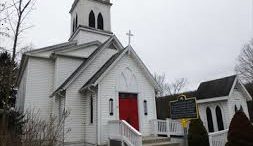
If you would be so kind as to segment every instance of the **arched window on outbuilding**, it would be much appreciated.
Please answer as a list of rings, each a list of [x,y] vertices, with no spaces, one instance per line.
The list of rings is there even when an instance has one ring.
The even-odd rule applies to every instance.
[[[101,13],[99,13],[97,20],[97,28],[103,30],[104,30],[104,24],[103,17]]]
[[[236,105],[235,104],[234,108],[235,114],[238,110],[238,109]]]
[[[212,114],[211,109],[208,107],[207,106],[206,112],[208,127],[208,131],[210,132],[214,132],[214,128]]]
[[[244,112],[244,110],[241,104],[240,109],[239,111],[241,112]]]
[[[91,27],[95,28],[95,15],[93,11],[91,11],[89,15],[89,27]]]
[[[216,112],[217,123],[218,127],[218,131],[220,131],[224,130],[224,126],[222,114],[222,113],[221,109],[218,105],[215,110]]]

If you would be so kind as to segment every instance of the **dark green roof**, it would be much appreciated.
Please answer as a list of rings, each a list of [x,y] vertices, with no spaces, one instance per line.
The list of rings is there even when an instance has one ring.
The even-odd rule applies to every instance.
[[[234,76],[231,76],[219,79],[209,81],[205,82],[202,82],[199,86],[196,96],[198,100],[203,99],[207,99],[217,97],[228,96],[230,92],[234,82],[236,78],[236,75],[232,75]]]
[[[228,96],[233,86],[233,84],[236,78],[236,74],[232,76],[226,77],[219,79],[209,81],[201,83],[196,91],[183,92],[183,93],[161,97],[157,98],[156,100],[157,114],[157,118],[160,119],[165,119],[170,117],[170,102],[176,100],[177,100],[178,96],[181,95],[185,95],[188,97],[186,98],[196,97],[197,100],[208,99],[218,97]]]

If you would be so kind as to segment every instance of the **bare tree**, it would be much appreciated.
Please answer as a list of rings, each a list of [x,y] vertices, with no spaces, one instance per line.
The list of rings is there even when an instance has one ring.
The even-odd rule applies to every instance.
[[[252,83],[253,81],[253,38],[249,43],[244,46],[238,58],[238,62],[235,68],[235,72],[236,70],[237,74],[239,74],[242,81],[247,84],[248,83]]]
[[[177,79],[173,82],[170,84],[170,92],[172,95],[177,94],[181,92],[182,92],[182,91],[185,87],[187,84],[187,79],[185,78],[181,78]]]
[[[12,50],[12,61],[14,61],[16,56],[17,48],[19,42],[20,36],[24,31],[32,27],[33,26],[27,26],[27,24],[25,22],[31,11],[32,11],[35,4],[36,0],[11,0],[9,1],[11,2],[3,4],[5,5],[4,8],[1,13],[4,13],[5,15],[5,22],[7,19],[8,24],[7,29],[10,30],[11,37],[13,37]]]
[[[9,133],[5,133],[5,135],[4,136],[0,135],[0,146],[11,145],[15,145],[36,146],[54,146],[63,145],[64,139],[67,135],[71,129],[66,127],[65,126],[65,119],[69,116],[70,112],[66,111],[64,111],[62,116],[60,118],[54,115],[50,116],[49,120],[44,120],[40,118],[40,111],[36,109],[30,109],[25,112],[22,116],[21,131],[13,135],[11,134],[11,130],[8,130]],[[12,126],[17,126],[16,123]]]
[[[160,86],[161,88],[161,90],[158,94],[157,92],[157,96],[164,96],[177,94],[182,91],[185,87],[187,83],[187,79],[183,78],[176,79],[175,81],[171,82],[167,82],[165,74],[160,75],[156,73],[155,72],[154,77],[156,81]]]

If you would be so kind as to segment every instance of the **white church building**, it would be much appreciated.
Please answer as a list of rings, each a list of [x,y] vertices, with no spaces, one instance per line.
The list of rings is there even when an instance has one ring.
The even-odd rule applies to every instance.
[[[107,144],[109,139],[124,139],[125,144],[138,146],[142,145],[142,137],[151,136],[152,132],[150,121],[157,118],[155,99],[155,94],[159,89],[158,85],[151,74],[130,45],[124,48],[117,38],[111,31],[111,18],[110,9],[112,5],[109,0],[75,0],[70,11],[71,17],[71,36],[68,42],[30,51],[25,53],[22,58],[20,71],[17,82],[18,88],[18,95],[16,103],[16,109],[23,111],[33,108],[39,109],[41,118],[45,119],[49,119],[50,115],[57,115],[60,119],[65,109],[71,113],[65,121],[65,127],[71,129],[64,140],[65,144],[78,145],[103,145]],[[123,127],[125,133],[121,132]]]
[[[16,109],[22,111],[29,109],[39,109],[41,118],[47,120],[53,115],[61,119],[65,111],[69,111],[70,114],[64,122],[64,127],[71,130],[64,139],[64,145],[86,146],[117,145],[124,143],[130,146],[154,145],[167,146],[178,146],[178,143],[174,143],[168,138],[156,136],[161,135],[176,135],[183,136],[182,127],[178,121],[168,120],[157,120],[157,115],[160,114],[157,110],[155,94],[160,88],[147,68],[130,45],[124,47],[117,38],[111,31],[111,17],[110,10],[112,5],[109,0],[75,0],[70,11],[71,17],[71,35],[68,42],[26,52],[22,57],[21,66],[17,81],[18,93],[16,101]],[[252,99],[236,76],[229,83],[230,86],[225,88],[226,94],[207,88],[203,85],[203,96],[196,96],[204,99],[198,99],[200,116],[206,126],[210,132],[216,132],[227,128],[235,110],[242,109],[247,112],[246,101]],[[214,145],[217,146],[224,146],[224,134],[218,133],[211,135],[212,143],[223,142],[223,145]],[[217,120],[217,110],[222,117],[220,125],[215,124]]]

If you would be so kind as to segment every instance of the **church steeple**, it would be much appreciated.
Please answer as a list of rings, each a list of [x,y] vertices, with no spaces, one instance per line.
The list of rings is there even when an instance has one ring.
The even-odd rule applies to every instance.
[[[71,17],[71,34],[70,41],[72,40],[76,40],[80,43],[84,43],[97,40],[102,42],[111,35],[112,35],[111,30],[111,18],[110,9],[112,5],[109,0],[75,0],[70,11]]]

